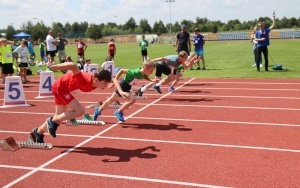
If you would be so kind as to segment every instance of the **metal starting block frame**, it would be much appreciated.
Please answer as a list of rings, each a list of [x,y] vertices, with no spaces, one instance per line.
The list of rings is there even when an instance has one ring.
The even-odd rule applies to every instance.
[[[108,106],[108,108],[113,109],[117,109],[121,107],[121,105],[119,101],[118,102],[114,102],[114,103]],[[86,105],[86,108],[92,108],[99,107],[103,104],[100,100],[100,102],[91,104],[90,105]]]
[[[154,91],[156,90],[152,87],[151,87],[146,90],[148,91]],[[140,88],[132,88],[133,91],[136,91]],[[162,91],[165,89],[161,88],[159,89]],[[143,86],[142,85],[142,87],[143,87]]]
[[[133,95],[133,99],[134,98],[138,100],[146,100],[148,98],[145,96],[141,96]],[[119,98],[126,100],[128,100],[121,97]]]
[[[51,143],[36,143],[35,141],[35,137],[33,133],[30,133],[30,135],[27,141],[15,141],[15,140],[12,136],[8,137],[3,140],[0,140],[0,146],[1,146],[3,151],[16,151],[21,149],[22,148],[40,149],[49,150],[53,147]]]
[[[71,119],[71,120],[64,121],[65,124],[68,125],[74,126],[85,125],[105,125],[105,122],[103,121],[95,121],[88,115],[90,114],[84,114],[84,116],[82,120]]]

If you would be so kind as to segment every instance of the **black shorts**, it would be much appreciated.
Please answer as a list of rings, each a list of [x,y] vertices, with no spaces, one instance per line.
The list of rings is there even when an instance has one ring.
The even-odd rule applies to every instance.
[[[123,92],[130,92],[131,88],[131,85],[124,81],[124,79],[119,82],[119,83]],[[118,90],[116,90],[115,93],[119,95],[121,98],[120,92],[119,94]]]
[[[78,56],[82,57],[83,55],[84,57],[84,53],[78,53]]]
[[[28,63],[19,63],[19,68],[27,68],[28,67]]]
[[[46,54],[47,56],[50,55],[50,57],[55,57],[56,53],[56,51],[46,51]]]
[[[156,71],[155,76],[159,77],[163,76],[161,75],[164,74],[168,76],[170,74],[171,74],[172,71],[170,67],[165,64],[156,63]],[[176,70],[175,68],[173,74],[176,75]]]
[[[143,56],[148,56],[147,51],[148,50],[141,50],[142,57]]]
[[[13,74],[14,73],[13,64],[14,63],[6,63],[2,64],[2,73],[5,74]]]

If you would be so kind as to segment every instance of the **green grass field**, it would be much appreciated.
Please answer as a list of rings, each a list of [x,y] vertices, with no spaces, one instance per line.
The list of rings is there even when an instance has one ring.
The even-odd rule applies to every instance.
[[[252,48],[250,41],[207,41],[204,47],[205,53],[206,69],[205,71],[199,70],[186,70],[183,77],[222,78],[300,78],[300,62],[299,39],[289,40],[278,40],[272,39],[269,48],[269,72],[265,72],[263,67],[260,72],[256,72],[256,67],[252,67],[254,60]],[[139,44],[132,44],[116,43],[117,49],[117,53],[115,57],[115,66],[123,68],[138,68],[141,64],[141,58]],[[91,44],[87,47],[85,58],[91,58],[92,62],[101,65],[106,57],[107,53],[107,44]],[[171,44],[155,44],[154,46],[150,45],[148,49],[148,54],[150,58],[155,58],[173,54],[177,54],[174,48]],[[75,62],[77,55],[76,46],[74,45],[67,45],[66,52]],[[287,71],[275,71],[271,68],[277,64],[281,64],[289,70]],[[34,67],[33,69],[34,75],[38,67]],[[37,53],[37,59],[39,59],[39,53]],[[38,52],[37,46],[35,51]]]

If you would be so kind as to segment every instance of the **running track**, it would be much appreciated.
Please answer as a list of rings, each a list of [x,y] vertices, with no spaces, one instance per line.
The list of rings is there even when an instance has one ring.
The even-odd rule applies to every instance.
[[[165,86],[162,96],[152,91],[145,93],[147,100],[138,100],[136,104],[125,112],[126,123],[118,123],[113,115],[113,109],[105,110],[99,119],[106,122],[106,126],[83,126],[73,127],[61,125],[58,130],[58,135],[56,139],[46,135],[45,141],[52,143],[54,147],[50,150],[22,149],[16,152],[6,152],[0,151],[0,187],[76,187],[147,188],[210,187],[300,187],[300,79],[184,79],[179,82],[176,93],[168,93]],[[24,85],[26,100],[32,107],[6,108],[0,108],[0,139],[11,136],[19,141],[26,140],[29,132],[35,127],[39,125],[54,112],[53,99],[35,99],[38,94],[38,80],[31,78],[33,82]],[[84,105],[104,99],[112,93],[113,89],[97,90],[91,93],[80,93],[75,95]],[[4,87],[0,84],[0,104],[3,104]],[[87,109],[88,113],[92,114],[92,109]],[[139,87],[144,82],[138,82]]]

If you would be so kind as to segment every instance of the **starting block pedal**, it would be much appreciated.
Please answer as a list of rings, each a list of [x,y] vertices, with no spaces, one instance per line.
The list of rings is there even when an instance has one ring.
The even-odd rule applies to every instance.
[[[146,100],[148,98],[145,96],[139,96],[135,95],[133,96],[135,99],[139,99]]]
[[[31,134],[27,141],[15,141],[13,137],[8,137],[3,140],[0,140],[0,146],[1,146],[3,151],[16,151],[22,148],[40,149],[43,149],[48,150],[52,148],[53,147],[51,143],[38,143],[34,142],[34,134],[32,138],[32,134]]]
[[[141,96],[133,95],[133,99],[134,98],[138,100],[146,100],[148,98],[145,96]],[[126,100],[128,100],[121,97],[119,98]]]
[[[62,122],[65,123],[67,125],[77,126],[80,125],[105,125],[105,122],[103,121],[95,121],[91,118],[89,114],[85,114],[84,113],[83,118],[84,119],[80,120],[73,119]]]
[[[73,120],[69,120],[65,121],[66,125],[76,126],[81,125],[105,125],[105,122],[101,121],[86,120],[86,119],[81,120],[71,119]]]

